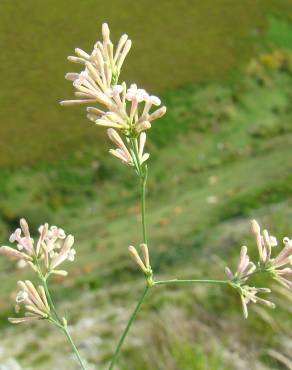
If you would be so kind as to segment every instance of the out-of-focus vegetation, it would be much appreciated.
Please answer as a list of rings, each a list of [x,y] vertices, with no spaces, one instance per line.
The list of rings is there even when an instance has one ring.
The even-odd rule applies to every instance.
[[[205,277],[224,278],[224,266],[236,263],[241,243],[248,245],[252,256],[257,254],[255,244],[249,233],[249,219],[254,216],[277,236],[291,235],[292,195],[291,125],[292,111],[291,94],[292,72],[292,28],[289,23],[271,19],[266,44],[259,53],[244,64],[232,79],[186,85],[165,91],[163,99],[169,109],[167,115],[149,132],[150,170],[148,194],[149,229],[152,264],[156,274],[162,277]],[[69,265],[70,275],[64,280],[54,279],[53,290],[62,309],[71,319],[72,332],[93,369],[104,369],[115,343],[142,288],[143,280],[128,256],[127,245],[140,243],[140,231],[138,189],[135,176],[125,167],[89,143],[73,149],[69,158],[50,164],[44,161],[33,166],[1,170],[0,234],[2,241],[16,227],[19,217],[26,216],[33,228],[46,221],[59,225],[75,235],[78,252],[76,263]],[[154,288],[130,334],[120,360],[120,370],[275,370],[291,369],[292,324],[291,319],[291,296],[282,288],[275,286],[273,298],[278,307],[274,312],[258,306],[251,308],[249,321],[243,320],[238,296],[232,290],[202,286]],[[1,259],[1,310],[3,339],[0,345],[0,362],[16,370],[19,363],[25,369],[75,369],[75,359],[66,353],[69,349],[55,330],[39,323],[33,327],[7,327],[6,320],[12,306],[8,299],[17,279],[28,276],[27,270],[16,270],[14,264]],[[74,113],[57,113],[55,125],[61,127],[62,114],[77,120],[81,117],[76,109]],[[217,58],[213,66],[223,73]],[[87,123],[84,118],[78,130],[85,129]],[[244,60],[249,55],[241,48]],[[99,132],[96,126],[90,134]],[[65,123],[61,130],[69,130]],[[261,286],[266,281],[255,281]],[[254,6],[264,6],[261,1]],[[54,93],[63,90],[59,86]]]
[[[0,164],[17,167],[22,164],[33,164],[41,160],[48,161],[65,157],[71,157],[71,153],[81,146],[98,144],[104,148],[104,136],[96,131],[93,125],[85,124],[83,111],[79,108],[65,110],[57,105],[59,101],[72,95],[72,86],[62,78],[69,69],[80,69],[66,60],[66,56],[72,54],[75,47],[80,47],[90,51],[94,42],[100,37],[100,24],[107,20],[113,31],[114,41],[122,32],[127,32],[133,40],[134,46],[128,58],[123,76],[129,82],[136,82],[153,92],[192,83],[214,80],[231,79],[235,68],[244,63],[267,42],[268,15],[280,15],[292,20],[291,0],[245,0],[241,1],[223,0],[178,0],[140,0],[136,3],[132,0],[120,0],[104,1],[88,0],[76,1],[56,0],[39,1],[33,0],[2,0],[0,6],[0,35],[2,76],[0,94],[1,107],[0,114]],[[288,43],[291,36],[286,36]]]

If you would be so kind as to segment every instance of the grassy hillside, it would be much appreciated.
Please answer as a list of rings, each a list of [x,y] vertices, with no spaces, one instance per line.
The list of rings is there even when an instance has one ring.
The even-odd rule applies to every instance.
[[[273,47],[248,63],[232,83],[220,83],[212,82],[169,90],[164,97],[169,109],[168,115],[154,126],[150,134],[149,149],[151,153],[148,200],[151,259],[155,273],[161,277],[186,277],[207,276],[223,278],[225,265],[235,265],[241,243],[250,245],[252,255],[256,253],[253,241],[249,234],[249,218],[256,217],[279,238],[291,234],[292,174],[291,150],[292,138],[291,127],[292,107],[291,103],[292,59],[291,51]],[[53,289],[61,309],[71,320],[73,334],[79,343],[82,352],[94,369],[104,369],[115,343],[142,287],[143,280],[128,256],[127,245],[140,242],[139,202],[135,176],[129,173],[129,169],[90,146],[84,146],[72,151],[71,158],[54,164],[40,164],[15,171],[3,169],[0,184],[2,198],[0,207],[1,217],[0,229],[2,241],[15,226],[19,217],[26,216],[34,227],[47,220],[76,235],[78,254],[77,262],[68,266],[71,275],[62,282],[55,278]],[[291,361],[291,297],[282,289],[276,287],[273,299],[277,304],[277,311],[271,312],[259,306],[252,307],[249,321],[245,322],[242,318],[239,300],[235,293],[226,289],[212,289],[205,287],[184,287],[153,290],[128,340],[120,361],[120,370],[239,370],[249,368],[253,370],[275,370],[286,369]],[[75,368],[74,360],[54,330],[37,325],[33,331],[28,327],[7,327],[6,318],[11,311],[11,304],[8,299],[17,279],[27,276],[27,271],[16,270],[14,264],[0,259],[1,279],[6,282],[0,287],[3,340],[1,344],[0,363],[17,362],[25,369]],[[270,34],[276,44],[288,32],[276,22]]]
[[[187,0],[174,1],[164,0],[157,1],[141,0],[137,2],[130,0],[115,0],[108,2],[92,0],[75,1],[57,0],[40,1],[32,0],[21,1],[2,0],[0,7],[0,43],[1,47],[0,62],[4,70],[0,91],[0,166],[18,166],[70,157],[72,152],[97,142],[102,145],[101,135],[97,135],[93,126],[85,122],[80,110],[65,110],[58,106],[58,101],[72,94],[71,85],[63,80],[64,73],[73,68],[65,59],[77,45],[89,51],[100,34],[100,24],[105,20],[109,22],[113,30],[114,40],[122,32],[128,32],[134,43],[124,75],[127,80],[137,82],[155,92],[184,85],[188,83],[215,80],[230,79],[234,73],[234,69],[241,65],[265,43],[267,34],[268,15],[278,15],[289,19],[292,15],[291,0],[246,0],[242,1],[220,0],[191,1]]]

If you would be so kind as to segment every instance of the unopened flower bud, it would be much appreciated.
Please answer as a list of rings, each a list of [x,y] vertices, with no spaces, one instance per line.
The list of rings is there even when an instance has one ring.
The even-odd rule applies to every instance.
[[[131,256],[134,261],[141,269],[144,273],[147,273],[147,269],[140,257],[135,247],[131,246],[130,245],[128,249],[129,251]]]
[[[150,266],[149,255],[149,251],[147,245],[144,243],[140,245],[142,252],[146,267],[147,268],[151,267]]]
[[[110,31],[107,23],[103,23],[102,26],[102,33],[104,41],[106,42],[110,41]]]
[[[259,224],[258,223],[254,218],[251,222],[251,228],[252,232],[256,235],[260,234],[261,229],[260,228]]]

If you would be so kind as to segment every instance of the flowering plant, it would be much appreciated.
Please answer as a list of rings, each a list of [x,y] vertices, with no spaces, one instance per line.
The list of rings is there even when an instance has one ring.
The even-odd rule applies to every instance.
[[[257,261],[251,261],[246,246],[242,246],[236,271],[232,272],[229,266],[225,268],[227,278],[223,280],[205,279],[182,279],[156,280],[150,262],[147,232],[145,199],[148,171],[147,162],[150,155],[144,151],[146,143],[146,133],[154,121],[163,116],[166,111],[159,98],[132,84],[128,88],[125,82],[119,82],[122,65],[132,45],[127,35],[122,35],[115,49],[110,37],[110,32],[107,24],[102,24],[102,42],[97,41],[90,55],[81,49],[75,49],[76,56],[67,57],[71,61],[83,65],[83,70],[79,73],[67,73],[66,79],[72,81],[75,88],[75,99],[60,102],[65,106],[76,104],[94,105],[87,107],[87,117],[97,125],[107,127],[107,133],[110,140],[116,147],[109,152],[135,171],[140,182],[141,198],[141,217],[142,235],[140,247],[141,253],[133,246],[129,246],[130,255],[145,277],[145,288],[119,340],[109,365],[109,370],[114,369],[126,337],[150,289],[160,285],[177,284],[218,284],[230,286],[239,293],[244,317],[248,318],[248,304],[262,304],[270,308],[275,308],[274,302],[261,297],[262,293],[267,294],[271,292],[267,287],[255,287],[250,283],[253,276],[257,274],[266,274],[287,288],[292,289],[292,241],[287,237],[283,239],[284,247],[275,257],[274,252],[278,244],[277,239],[265,230],[261,231],[259,224],[254,219],[251,223],[251,230],[254,235],[259,257]],[[15,311],[21,315],[15,318],[8,318],[11,323],[16,324],[38,320],[47,320],[61,330],[69,341],[82,369],[86,369],[86,363],[81,357],[68,330],[66,318],[60,317],[55,307],[48,285],[49,277],[54,274],[66,276],[68,271],[60,269],[60,265],[68,261],[74,261],[76,252],[73,248],[74,240],[73,235],[66,235],[63,229],[45,224],[39,227],[39,239],[35,242],[31,236],[27,222],[21,218],[20,225],[10,237],[9,241],[16,244],[16,248],[9,246],[0,246],[0,254],[16,259],[20,265],[31,267],[41,282],[37,288],[31,281],[18,281],[19,291],[16,297]]]

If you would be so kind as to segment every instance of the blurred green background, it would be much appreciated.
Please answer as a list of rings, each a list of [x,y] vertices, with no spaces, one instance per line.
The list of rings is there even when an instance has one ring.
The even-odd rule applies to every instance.
[[[87,121],[83,107],[63,108],[57,102],[74,96],[71,84],[64,80],[64,73],[79,69],[65,60],[77,46],[89,51],[100,36],[101,22],[108,21],[114,42],[121,33],[127,32],[134,43],[121,78],[136,83],[161,97],[168,108],[167,116],[155,123],[149,133],[148,148],[151,154],[148,194],[148,212],[151,258],[155,274],[161,278],[213,277],[224,278],[224,265],[235,266],[241,244],[248,244],[251,256],[256,256],[255,244],[249,234],[249,219],[255,217],[279,239],[286,235],[291,237],[292,145],[292,0],[208,0],[112,1],[2,0],[0,6],[0,59],[2,70],[0,93],[0,242],[6,244],[20,217],[26,217],[34,230],[45,221],[58,225],[76,236],[77,261],[67,266],[71,274],[65,279],[54,279],[52,288],[61,311],[69,317],[73,335],[92,369],[104,369],[143,285],[143,280],[128,256],[127,245],[140,243],[139,196],[137,180],[130,170],[108,155],[109,144],[104,131]],[[267,370],[292,369],[292,325],[291,316],[292,298],[286,290],[272,283],[277,310],[272,312],[260,306],[251,307],[249,321],[243,321],[238,295],[230,290],[204,286],[161,288],[153,290],[128,338],[119,362],[120,370]],[[79,369],[63,337],[43,322],[34,326],[10,327],[5,319],[12,314],[12,298],[17,279],[33,278],[29,271],[16,268],[15,263],[0,259],[0,321],[2,336],[0,347],[0,370]],[[254,282],[264,286],[268,282],[260,279]]]

